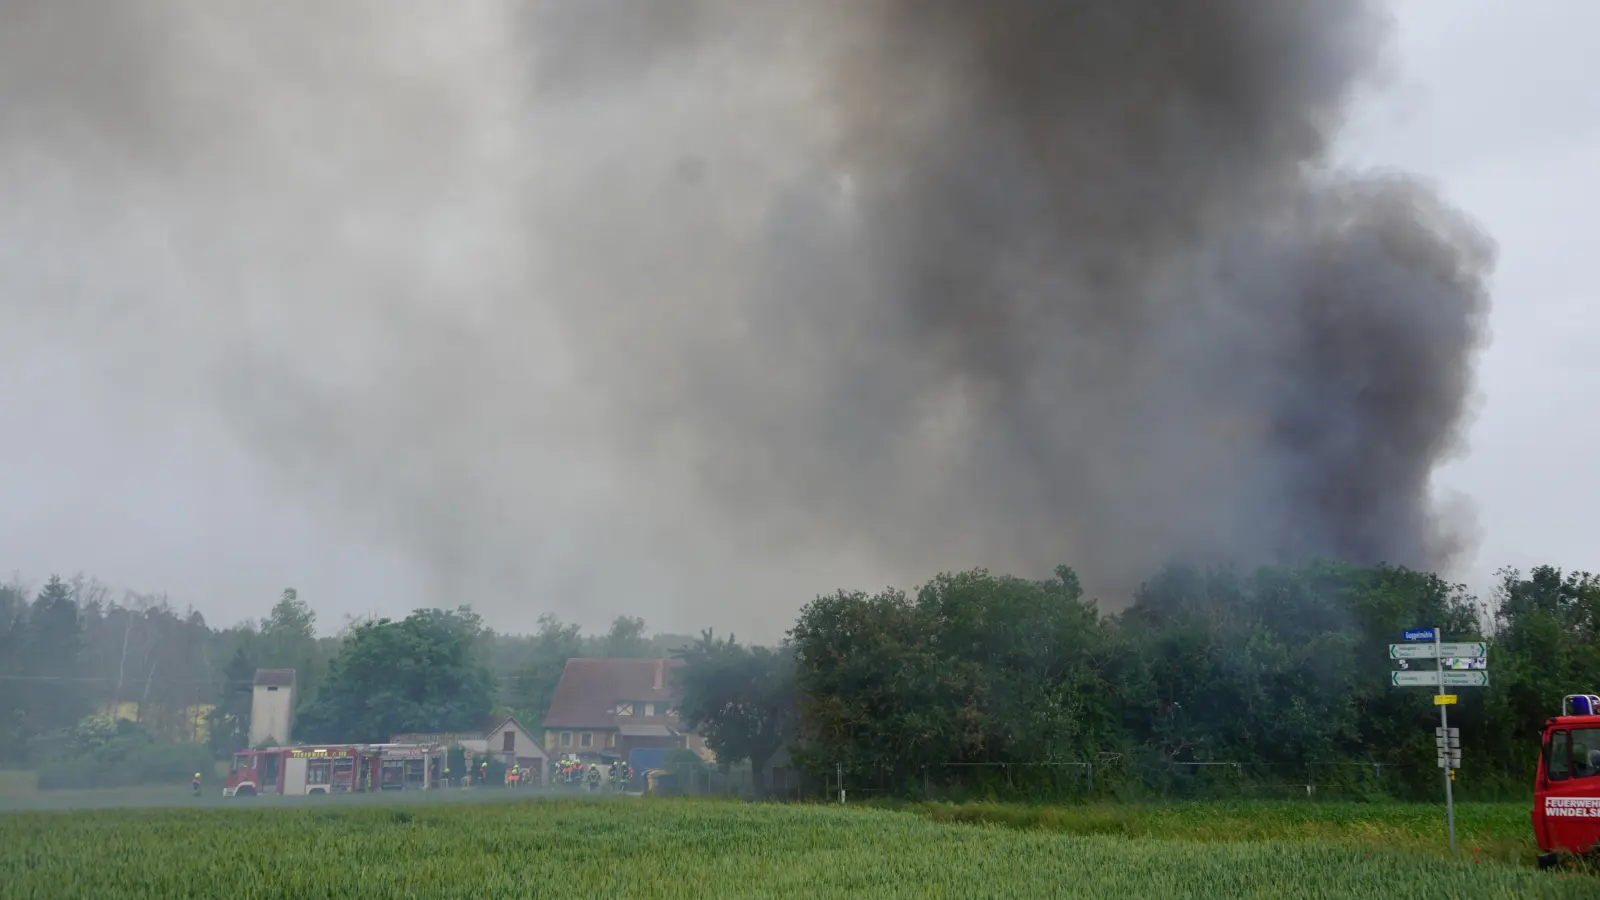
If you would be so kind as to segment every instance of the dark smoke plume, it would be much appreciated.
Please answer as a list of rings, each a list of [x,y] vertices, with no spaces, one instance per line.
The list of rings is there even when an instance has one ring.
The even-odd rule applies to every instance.
[[[1446,567],[1460,548],[1433,510],[1429,475],[1458,446],[1486,312],[1492,244],[1423,185],[1402,176],[1340,173],[1327,156],[1346,106],[1382,64],[1387,25],[1379,3],[1350,0],[985,0],[773,0],[491,0],[453,5],[342,2],[97,4],[0,0],[0,17],[32,26],[0,52],[0,190],[9,201],[0,233],[31,252],[0,263],[5,314],[38,323],[71,307],[103,363],[134,334],[164,352],[130,390],[149,403],[189,402],[177,386],[203,376],[209,398],[287,487],[406,549],[440,585],[495,584],[520,597],[573,596],[614,605],[639,591],[698,616],[756,625],[815,591],[980,564],[1038,574],[1068,560],[1104,591],[1121,591],[1174,557],[1260,562],[1316,554]]]

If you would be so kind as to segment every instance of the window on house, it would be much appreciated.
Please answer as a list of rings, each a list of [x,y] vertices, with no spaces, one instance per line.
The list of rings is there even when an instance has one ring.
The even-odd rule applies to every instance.
[[[581,736],[581,746],[585,748],[591,747],[592,743],[592,733],[584,732]]]
[[[627,702],[618,703],[617,711],[617,715],[622,716],[634,716],[634,704]]]
[[[562,732],[560,738],[560,745],[563,747],[572,747],[572,732]]]
[[[644,715],[648,716],[652,716],[656,715],[655,704],[651,703],[643,704],[645,710]]]
[[[503,733],[503,753],[513,753],[515,748],[515,732],[509,729]]]

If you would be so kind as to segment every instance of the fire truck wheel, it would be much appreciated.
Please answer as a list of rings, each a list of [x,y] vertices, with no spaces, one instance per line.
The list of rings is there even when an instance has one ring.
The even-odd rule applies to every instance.
[[[1555,853],[1542,853],[1537,858],[1537,867],[1542,870],[1551,868],[1560,864],[1561,858],[1559,854]]]
[[[237,790],[235,794],[235,798],[244,797],[252,797],[256,795],[255,789],[250,787],[242,787]]]

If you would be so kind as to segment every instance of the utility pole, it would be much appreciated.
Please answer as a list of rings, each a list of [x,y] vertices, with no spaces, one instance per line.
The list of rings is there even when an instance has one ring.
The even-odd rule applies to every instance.
[[[1452,856],[1456,851],[1456,841],[1453,796],[1453,774],[1461,760],[1459,729],[1449,727],[1447,707],[1458,702],[1458,695],[1444,693],[1447,685],[1454,687],[1487,687],[1489,683],[1487,668],[1487,642],[1442,642],[1442,631],[1437,627],[1405,629],[1402,636],[1405,643],[1389,645],[1389,658],[1399,662],[1402,669],[1391,673],[1391,685],[1398,687],[1424,687],[1435,689],[1434,702],[1439,708],[1441,725],[1436,729],[1437,763],[1444,773],[1449,840]],[[1432,678],[1424,671],[1407,671],[1406,660],[1434,658],[1438,666]],[[1464,671],[1456,671],[1446,664],[1457,659],[1464,660]]]
[[[1453,857],[1456,853],[1456,836],[1453,803],[1453,770],[1449,750],[1448,704],[1440,703],[1438,707],[1440,712],[1441,733],[1445,735],[1446,747],[1444,776],[1450,851]],[[1435,656],[1437,663],[1438,695],[1443,695],[1445,685],[1444,672],[1445,659],[1441,651],[1441,629],[1436,626],[1434,631]]]

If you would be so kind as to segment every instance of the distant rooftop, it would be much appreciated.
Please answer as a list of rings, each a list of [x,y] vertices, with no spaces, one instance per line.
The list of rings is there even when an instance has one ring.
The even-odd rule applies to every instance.
[[[257,669],[253,685],[259,686],[278,687],[293,687],[296,683],[296,674],[294,669]]]
[[[685,664],[682,660],[665,658],[615,659],[575,658],[567,660],[543,726],[547,728],[616,728],[621,724],[614,708],[621,702],[662,701],[675,705],[681,696],[672,676]],[[664,716],[649,724],[676,725],[676,717]],[[630,717],[628,724],[646,724]]]

